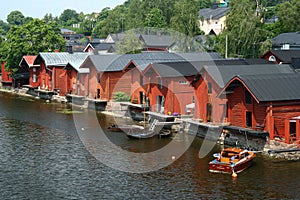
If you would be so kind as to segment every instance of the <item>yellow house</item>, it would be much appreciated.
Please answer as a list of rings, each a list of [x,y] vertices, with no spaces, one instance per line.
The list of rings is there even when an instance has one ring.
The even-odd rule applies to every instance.
[[[207,8],[203,9],[200,10],[199,13],[200,31],[201,30],[205,32],[205,35],[213,34],[217,35],[220,34],[225,27],[226,14],[230,11],[230,7],[220,7],[216,4],[213,4],[211,8]]]

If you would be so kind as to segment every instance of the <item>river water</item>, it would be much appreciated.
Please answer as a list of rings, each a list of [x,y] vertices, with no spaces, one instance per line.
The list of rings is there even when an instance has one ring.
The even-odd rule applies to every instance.
[[[274,160],[266,156],[258,154],[254,161],[253,166],[239,174],[237,178],[233,178],[229,175],[208,173],[208,163],[212,158],[213,153],[220,151],[221,147],[217,145],[203,158],[199,158],[199,149],[203,143],[203,139],[195,138],[186,152],[171,164],[159,170],[142,173],[133,173],[112,168],[100,161],[85,145],[74,122],[74,116],[67,110],[72,108],[67,104],[53,103],[48,103],[44,101],[31,98],[26,98],[0,92],[0,199],[300,199],[300,161],[286,161]],[[155,138],[147,140],[130,140],[122,133],[106,132],[108,139],[126,151],[151,152],[170,144],[172,138]],[[106,126],[115,121],[112,117],[98,113],[97,118],[100,126]],[[79,110],[76,115],[87,115],[89,111]],[[102,154],[106,154],[105,150]]]

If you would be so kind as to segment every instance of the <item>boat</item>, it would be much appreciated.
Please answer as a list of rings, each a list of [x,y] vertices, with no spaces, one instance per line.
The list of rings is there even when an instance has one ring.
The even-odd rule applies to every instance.
[[[232,174],[232,176],[236,176],[236,174],[242,171],[251,166],[252,162],[252,161],[255,157],[256,156],[254,152],[239,148],[227,148],[218,153],[214,154],[215,159],[210,162],[209,163],[209,171],[215,173],[223,173]]]
[[[167,129],[164,129],[160,131],[158,135],[160,137],[167,137],[171,136],[172,133],[171,130]]]
[[[151,138],[158,134],[158,133],[152,130],[143,130],[141,131],[130,131],[126,133],[127,137],[132,138],[138,139],[142,139]]]
[[[127,132],[131,130],[135,131],[139,131],[144,130],[144,127],[143,126],[135,125],[122,125],[120,126],[115,124],[111,124],[107,129],[110,131],[115,132]]]

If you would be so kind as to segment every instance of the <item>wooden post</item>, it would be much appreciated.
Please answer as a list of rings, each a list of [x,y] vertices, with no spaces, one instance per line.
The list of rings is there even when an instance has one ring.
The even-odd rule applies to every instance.
[[[274,140],[274,134],[275,136],[274,131],[274,125],[275,119],[273,117],[269,117],[269,124],[270,124],[269,128],[268,132],[269,131],[271,141],[272,140]]]
[[[296,141],[299,146],[300,144],[300,119],[296,119]]]
[[[289,119],[285,119],[284,124],[285,122],[285,133],[284,137],[285,139],[285,143],[289,144],[290,142],[290,120]]]

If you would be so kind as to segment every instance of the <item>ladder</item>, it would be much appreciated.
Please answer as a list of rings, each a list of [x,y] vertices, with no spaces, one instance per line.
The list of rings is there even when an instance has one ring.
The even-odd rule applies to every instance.
[[[159,121],[156,119],[155,118],[149,128],[150,131],[153,131],[156,125],[156,123]]]

